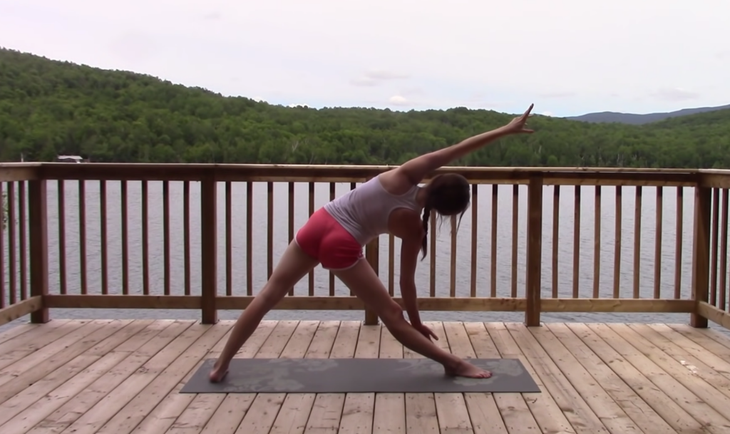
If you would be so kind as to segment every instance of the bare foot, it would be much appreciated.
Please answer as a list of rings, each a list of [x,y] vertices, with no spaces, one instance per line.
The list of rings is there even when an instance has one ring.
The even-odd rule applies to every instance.
[[[446,375],[451,376],[458,376],[470,378],[489,378],[492,376],[491,372],[484,370],[473,365],[463,360],[460,363],[453,367],[445,367],[445,371]]]
[[[213,383],[217,383],[222,381],[226,376],[229,370],[220,366],[216,363],[213,368],[209,374],[209,381]]]

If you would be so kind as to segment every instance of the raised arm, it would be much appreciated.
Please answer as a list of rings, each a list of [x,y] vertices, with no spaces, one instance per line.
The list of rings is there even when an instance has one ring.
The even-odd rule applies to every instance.
[[[452,162],[506,135],[524,133],[531,133],[534,131],[524,127],[534,105],[532,103],[525,113],[515,118],[507,124],[499,128],[470,137],[454,145],[428,153],[412,159],[408,161],[395,170],[400,173],[398,174],[405,176],[414,184],[420,183],[422,179],[435,170]]]

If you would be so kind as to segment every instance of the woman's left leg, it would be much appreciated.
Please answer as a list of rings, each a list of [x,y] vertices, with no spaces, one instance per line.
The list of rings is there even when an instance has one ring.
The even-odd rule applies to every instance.
[[[274,269],[269,279],[261,291],[256,295],[251,303],[242,313],[235,324],[222,352],[209,376],[210,381],[215,382],[221,381],[227,372],[230,362],[237,352],[258,326],[263,318],[286,294],[301,278],[320,262],[304,252],[295,241],[291,241],[279,262]]]

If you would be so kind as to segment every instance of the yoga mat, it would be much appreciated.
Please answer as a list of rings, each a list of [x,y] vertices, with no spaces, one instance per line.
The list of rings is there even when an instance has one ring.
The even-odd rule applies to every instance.
[[[231,362],[227,376],[219,383],[210,383],[207,377],[215,360],[207,359],[183,387],[179,393],[403,393],[466,393],[481,392],[504,393],[540,393],[539,388],[519,359],[468,359],[472,364],[492,372],[492,377],[487,379],[475,379],[445,376],[441,365],[427,358],[393,359],[356,358],[352,359],[262,359],[238,358]]]

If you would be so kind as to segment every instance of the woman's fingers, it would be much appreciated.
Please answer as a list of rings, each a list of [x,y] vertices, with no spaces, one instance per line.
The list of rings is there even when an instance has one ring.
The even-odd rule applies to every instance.
[[[530,115],[532,108],[533,110],[534,104],[535,103],[532,103],[527,110],[523,115],[524,118],[526,118]]]

